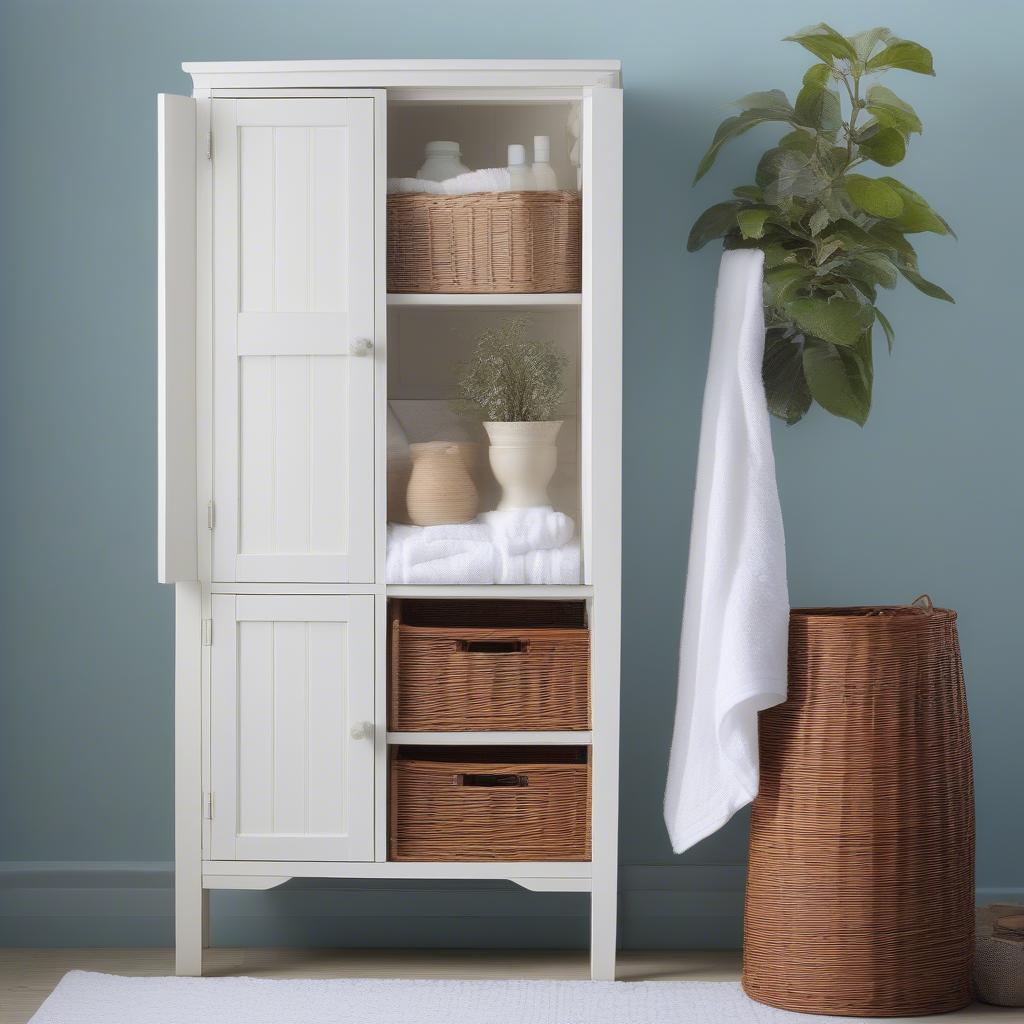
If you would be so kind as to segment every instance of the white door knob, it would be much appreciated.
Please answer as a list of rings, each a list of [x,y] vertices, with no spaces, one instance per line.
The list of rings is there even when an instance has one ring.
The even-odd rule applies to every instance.
[[[360,337],[352,340],[350,344],[350,353],[354,356],[365,356],[371,352],[373,348],[373,340],[367,337]]]
[[[373,737],[375,731],[373,723],[368,721],[361,721],[353,724],[350,730],[350,735],[352,739],[359,740]]]

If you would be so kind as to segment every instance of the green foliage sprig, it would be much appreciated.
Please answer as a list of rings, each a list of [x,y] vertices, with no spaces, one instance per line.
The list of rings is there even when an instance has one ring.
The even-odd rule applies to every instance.
[[[922,122],[912,107],[886,87],[864,80],[893,68],[934,76],[932,54],[920,44],[893,36],[888,28],[877,27],[847,38],[824,22],[787,37],[817,56],[792,104],[781,89],[754,93],[738,101],[741,112],[722,122],[698,168],[695,183],[707,173],[724,145],[756,125],[774,121],[791,128],[759,161],[754,183],[733,189],[734,199],[713,205],[698,218],[689,234],[688,249],[695,252],[712,239],[723,238],[725,249],[753,247],[764,249],[766,337],[763,373],[770,412],[792,424],[802,418],[814,400],[830,412],[863,425],[870,411],[873,380],[872,331],[877,322],[892,352],[894,328],[876,305],[877,288],[893,289],[901,276],[928,296],[952,302],[951,295],[919,274],[917,255],[906,235],[922,232],[954,235],[948,223],[917,193],[894,177],[860,174],[862,165],[894,166],[903,159],[911,136],[922,132]]]
[[[494,329],[488,329],[479,337],[471,359],[461,370],[458,387],[463,400],[462,411],[472,411],[493,422],[533,422],[550,420],[564,395],[563,373],[565,358],[551,343],[530,338],[531,323],[528,319],[510,318]]]

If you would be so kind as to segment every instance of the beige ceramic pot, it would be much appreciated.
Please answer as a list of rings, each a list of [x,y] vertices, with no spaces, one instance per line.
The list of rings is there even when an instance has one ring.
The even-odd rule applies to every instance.
[[[493,474],[503,489],[499,506],[499,510],[550,505],[547,489],[557,464],[556,438],[563,421],[544,421],[540,422],[487,422],[483,424],[490,440],[489,459]]]
[[[414,525],[428,526],[469,522],[477,515],[478,495],[467,465],[466,455],[461,449],[476,447],[452,442],[438,441],[410,445],[412,468],[406,495],[406,502],[409,519]]]

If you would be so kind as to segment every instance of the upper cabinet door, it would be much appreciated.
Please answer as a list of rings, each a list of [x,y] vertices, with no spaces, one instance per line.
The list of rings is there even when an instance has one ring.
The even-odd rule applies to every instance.
[[[158,98],[158,458],[158,580],[166,584],[197,579],[195,343],[196,307],[196,103],[192,98],[161,94]]]
[[[214,179],[214,489],[215,493],[214,578],[219,581],[313,582],[373,582],[374,464],[374,99],[213,100],[212,107]]]

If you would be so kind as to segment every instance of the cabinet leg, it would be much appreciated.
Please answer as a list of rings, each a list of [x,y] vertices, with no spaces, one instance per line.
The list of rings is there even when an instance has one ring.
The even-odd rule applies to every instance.
[[[175,906],[175,973],[179,976],[202,976],[203,952],[207,937],[207,897],[200,885],[188,885],[180,876],[176,881]]]
[[[615,981],[616,969],[617,893],[617,887],[595,886],[591,894],[591,980]]]

